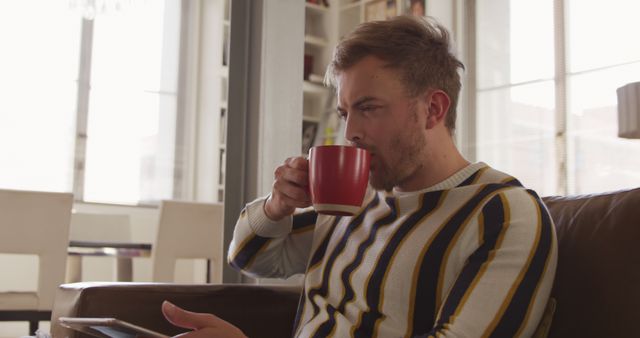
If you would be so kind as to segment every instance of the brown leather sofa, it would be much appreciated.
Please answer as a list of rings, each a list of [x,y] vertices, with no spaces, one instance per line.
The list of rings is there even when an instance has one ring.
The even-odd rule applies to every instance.
[[[555,221],[559,242],[559,258],[555,284],[551,295],[557,300],[557,307],[552,320],[549,337],[640,337],[640,220],[640,188],[603,194],[565,197],[548,197],[544,199]],[[166,299],[193,311],[214,313],[238,326],[250,337],[290,337],[298,301],[299,289],[287,286],[241,285],[204,285],[194,286],[168,284],[80,283],[63,285],[59,290],[53,312],[52,331],[54,337],[85,337],[58,325],[55,319],[61,316],[102,317],[115,317],[171,335],[183,332],[165,321],[160,311],[161,302]]]

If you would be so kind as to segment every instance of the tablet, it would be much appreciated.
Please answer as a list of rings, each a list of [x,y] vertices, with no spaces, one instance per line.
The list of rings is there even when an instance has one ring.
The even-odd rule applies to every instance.
[[[90,318],[68,317],[60,317],[59,321],[62,326],[97,337],[108,338],[169,338],[169,337],[160,333],[114,318]]]

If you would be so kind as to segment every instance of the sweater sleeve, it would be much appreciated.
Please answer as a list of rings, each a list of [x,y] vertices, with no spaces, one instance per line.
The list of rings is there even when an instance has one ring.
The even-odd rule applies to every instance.
[[[277,222],[271,221],[265,214],[263,207],[267,197],[263,197],[247,204],[241,213],[236,224],[233,237],[228,254],[228,263],[236,269],[254,278],[286,278],[295,274],[304,273],[310,252],[317,215],[313,209],[301,209],[296,211],[293,216],[286,217]]]
[[[487,202],[477,216],[480,225],[481,241],[479,247],[468,257],[465,264],[438,310],[438,316],[432,331],[425,336],[433,337],[530,337],[535,330],[543,314],[554,279],[557,257],[557,240],[552,220],[545,206],[535,192],[522,189],[510,189],[496,195]]]

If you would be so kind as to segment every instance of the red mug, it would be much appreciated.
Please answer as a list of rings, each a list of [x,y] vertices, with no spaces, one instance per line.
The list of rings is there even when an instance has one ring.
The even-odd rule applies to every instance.
[[[319,213],[323,214],[347,216],[355,214],[361,207],[367,189],[370,166],[370,155],[367,150],[350,146],[331,145],[329,146],[317,146],[310,149],[309,156],[309,185],[312,203],[315,210]]]

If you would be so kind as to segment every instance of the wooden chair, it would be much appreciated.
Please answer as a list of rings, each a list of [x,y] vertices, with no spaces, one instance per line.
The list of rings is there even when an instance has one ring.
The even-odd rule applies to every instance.
[[[214,283],[222,283],[222,265],[225,264],[223,252],[223,205],[219,204],[172,201],[165,200],[161,202],[158,230],[152,253],[153,267],[153,282],[174,282],[176,259],[194,259],[203,258],[208,260],[208,281]]]
[[[73,200],[73,195],[69,193],[62,193],[6,190],[0,190],[0,253],[34,255],[38,257],[37,289],[33,291],[12,291],[0,292],[0,321],[26,321],[30,323],[29,330],[32,335],[38,327],[38,322],[50,320],[55,294],[58,287],[64,281],[68,242],[68,233]],[[4,266],[0,268],[5,278],[11,276],[12,272],[24,267],[12,266]]]

